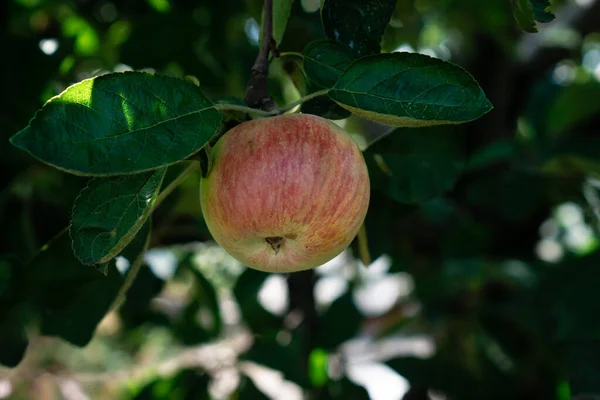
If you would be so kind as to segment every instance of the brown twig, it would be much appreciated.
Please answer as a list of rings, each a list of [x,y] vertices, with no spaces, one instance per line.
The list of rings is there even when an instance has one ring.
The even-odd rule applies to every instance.
[[[249,107],[260,109],[267,111],[275,111],[276,107],[275,102],[268,92],[267,83],[269,64],[269,55],[272,51],[276,56],[278,53],[275,42],[272,35],[273,27],[273,0],[264,0],[264,19],[262,36],[262,40],[258,56],[252,68],[250,80],[246,91],[245,100]]]

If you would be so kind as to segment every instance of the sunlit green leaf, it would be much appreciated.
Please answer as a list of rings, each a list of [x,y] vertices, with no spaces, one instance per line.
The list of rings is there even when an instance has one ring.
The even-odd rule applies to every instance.
[[[415,127],[468,122],[478,118],[491,110],[492,106],[477,83],[468,72],[456,65],[423,55],[408,53],[393,53],[364,57],[354,62],[345,70],[328,95],[343,107],[362,117],[384,124],[407,127]]]
[[[310,43],[306,46],[303,52],[303,64],[304,70],[308,78],[317,85],[324,88],[332,87],[336,82],[343,71],[350,65],[353,60],[353,56],[351,50],[341,43],[333,40],[319,40]]]
[[[381,52],[381,40],[384,32],[387,27],[397,2],[396,0],[325,0],[321,9],[322,20],[326,35],[331,39],[345,43],[358,57]]]
[[[12,137],[10,142],[44,162],[68,172],[84,175],[117,175],[150,170],[178,162],[201,149],[218,129],[222,118],[219,112],[214,109],[213,104],[196,86],[186,81],[164,76],[135,72],[104,75],[83,81],[70,87],[60,95],[50,100],[35,116],[29,126]]]
[[[105,178],[96,178],[90,181],[75,202],[70,229],[70,235],[73,241],[73,249],[76,256],[83,264],[92,265],[106,262],[116,256],[134,237],[152,211],[167,168],[161,168],[157,170],[133,175]]]

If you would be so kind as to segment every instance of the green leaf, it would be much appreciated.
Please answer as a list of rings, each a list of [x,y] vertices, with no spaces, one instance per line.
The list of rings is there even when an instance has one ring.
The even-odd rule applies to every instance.
[[[530,0],[511,0],[511,4],[515,20],[520,28],[524,31],[534,33],[532,32],[537,32],[533,7]]]
[[[78,346],[84,346],[90,341],[97,325],[104,316],[118,292],[123,280],[113,264],[105,277],[91,268],[83,266],[72,254],[70,239],[66,231],[43,247],[41,252],[34,258],[28,267],[31,278],[30,293],[40,315],[40,330],[43,335],[58,336]]]
[[[514,17],[519,27],[524,31],[532,33],[537,32],[536,21],[544,23],[550,22],[556,17],[549,11],[550,5],[550,0],[511,0],[511,4]]]
[[[46,245],[28,266],[28,272],[31,280],[27,296],[32,299],[40,315],[40,334],[60,337],[77,346],[85,346],[91,339],[98,324],[115,303],[115,299],[125,290],[126,284],[118,271],[114,260],[107,264],[108,275],[104,276],[93,269],[82,265],[72,254],[70,237],[64,232]],[[135,264],[140,261],[147,245],[150,232],[149,220],[132,242],[120,254],[131,264],[129,273],[135,268]]]
[[[546,114],[547,116],[547,128],[549,133],[556,134],[564,132],[580,124],[585,123],[600,112],[600,104],[597,100],[600,96],[600,83],[595,80],[591,80],[581,83],[577,83],[564,87],[557,95]]]
[[[76,256],[83,264],[90,265],[104,263],[118,255],[123,249],[136,235],[152,211],[167,168],[161,168],[157,170],[133,175],[104,178],[96,178],[90,181],[88,185],[81,193],[75,202],[70,229],[70,235],[73,241],[73,250]]]
[[[178,399],[208,400],[212,398],[209,393],[210,376],[206,373],[200,372],[195,369],[185,369],[179,372],[175,369],[174,373],[168,374],[162,374],[158,371],[152,371],[146,375],[142,381],[145,385],[139,389],[131,387],[133,384],[129,384],[129,393],[133,392],[131,396],[119,397],[124,400],[147,400]],[[153,378],[151,382],[146,383],[149,378]]]
[[[456,124],[475,120],[491,110],[492,106],[478,84],[468,72],[456,65],[423,55],[410,53],[392,53],[365,57],[354,62],[345,70],[329,94],[331,98],[343,107],[360,116],[384,124],[406,127],[417,127],[444,124]]]
[[[325,0],[321,9],[321,15],[324,29],[328,38],[336,40],[345,44],[354,52],[355,56],[360,57],[380,52],[382,36],[386,29],[396,5],[397,0]]]
[[[358,332],[361,324],[362,318],[360,313],[354,304],[351,291],[349,291],[334,301],[324,314],[320,318],[321,330],[321,334],[318,339],[318,344],[327,350],[335,351],[341,344],[355,336]]]
[[[333,120],[338,120],[345,119],[351,116],[351,112],[341,107],[327,96],[319,96],[308,101],[302,104],[301,108],[301,112],[305,114],[309,114],[321,116],[321,117]]]
[[[346,400],[369,400],[370,396],[364,387],[357,385],[345,377],[337,381],[333,380],[329,381],[326,389],[321,392],[322,394],[319,398],[323,400],[337,399]]]
[[[2,256],[0,259],[0,364],[12,367],[16,366],[22,359],[28,345],[27,331],[27,323],[29,318],[30,308],[21,298],[22,296],[21,284],[25,277],[23,266],[17,259],[11,256]]]
[[[136,278],[128,292],[125,302],[119,308],[119,313],[122,321],[127,328],[132,329],[149,322],[156,322],[156,311],[152,309],[151,303],[154,298],[159,295],[165,285],[165,281],[155,276],[151,270],[147,265],[142,265],[140,270]]]
[[[323,88],[333,87],[341,74],[353,61],[353,55],[350,49],[343,44],[334,40],[318,40],[310,43],[306,46],[303,52],[303,65],[304,71],[309,79],[315,84]]]
[[[248,268],[240,275],[236,283],[233,293],[238,303],[244,305],[241,308],[242,317],[254,333],[258,335],[279,330],[281,327],[282,319],[273,315],[262,307],[258,300],[258,294],[265,280],[269,274]]]
[[[273,27],[272,36],[275,41],[277,47],[280,45],[283,38],[291,11],[294,0],[277,0],[272,3],[273,11]],[[264,24],[264,9],[261,18],[261,34],[258,42],[262,42],[262,35]]]
[[[241,400],[248,399],[248,400],[265,398],[265,396],[254,384],[251,379],[247,377],[243,377],[239,386],[236,398]]]
[[[291,340],[286,343],[277,339],[277,332],[271,332],[267,334],[256,335],[256,330],[252,348],[247,353],[243,355],[243,360],[249,360],[255,363],[266,366],[272,369],[282,372],[286,380],[290,380],[296,383],[302,387],[310,387],[308,363],[304,354],[304,347],[307,343],[305,337],[297,330],[287,333],[291,335]]]
[[[568,259],[549,270],[542,278],[536,290],[535,304],[540,308],[544,307],[545,311],[544,315],[547,326],[545,330],[547,337],[563,342],[576,341],[597,341],[600,334],[600,321],[596,318],[590,318],[589,310],[596,310],[600,305],[600,298],[597,294],[597,283],[600,278],[600,269],[597,268],[600,261],[600,252],[595,252],[590,255],[574,259]]]
[[[464,166],[464,161],[462,155],[462,137],[448,127],[431,127],[427,128],[397,129],[371,147],[364,153],[368,168],[372,187],[386,194],[390,197],[402,203],[423,203],[444,193],[454,186]]]
[[[204,330],[209,336],[209,338],[214,338],[220,334],[223,324],[220,311],[217,292],[212,284],[208,281],[204,275],[198,268],[194,266],[189,256],[183,263],[188,266],[188,267],[194,276],[195,290],[194,302],[197,302],[197,306],[194,314],[196,321],[199,310],[204,309],[210,316],[210,326],[203,326]]]
[[[535,17],[536,20],[543,23],[547,23],[552,21],[556,17],[553,13],[549,11],[551,7],[551,0],[529,0],[532,4]]]
[[[26,330],[27,326],[27,319],[29,311],[27,304],[17,304],[19,305],[13,306],[0,317],[0,364],[10,367],[14,367],[18,365],[23,358],[26,350],[29,343]]]
[[[100,176],[124,174],[147,171],[178,162],[201,149],[219,128],[222,117],[213,104],[195,85],[184,80],[169,77],[138,72],[128,72],[104,75],[77,83],[49,101],[36,114],[29,125],[11,138],[11,143],[42,161],[55,167],[74,174]]]

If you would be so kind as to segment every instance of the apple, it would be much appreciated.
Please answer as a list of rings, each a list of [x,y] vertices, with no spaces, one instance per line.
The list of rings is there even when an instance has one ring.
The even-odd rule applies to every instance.
[[[289,114],[245,122],[233,128],[217,141],[211,153],[212,168],[208,176],[201,181],[200,196],[202,211],[207,225],[216,242],[240,262],[252,268],[267,272],[292,272],[309,269],[323,264],[341,253],[355,237],[367,213],[370,193],[370,186],[367,168],[361,151],[347,132],[327,119],[307,114]]]

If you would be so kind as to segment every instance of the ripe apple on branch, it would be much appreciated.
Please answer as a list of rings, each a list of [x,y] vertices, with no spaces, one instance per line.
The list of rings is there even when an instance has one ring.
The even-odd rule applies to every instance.
[[[361,152],[350,136],[342,129],[328,120],[312,115],[292,114],[248,121],[237,126],[223,136],[212,149],[212,168],[208,176],[201,182],[201,202],[204,218],[213,237],[228,252],[247,266],[269,272],[291,272],[313,268],[330,260],[342,252],[356,235],[365,218],[369,202],[370,187],[367,168]]]

